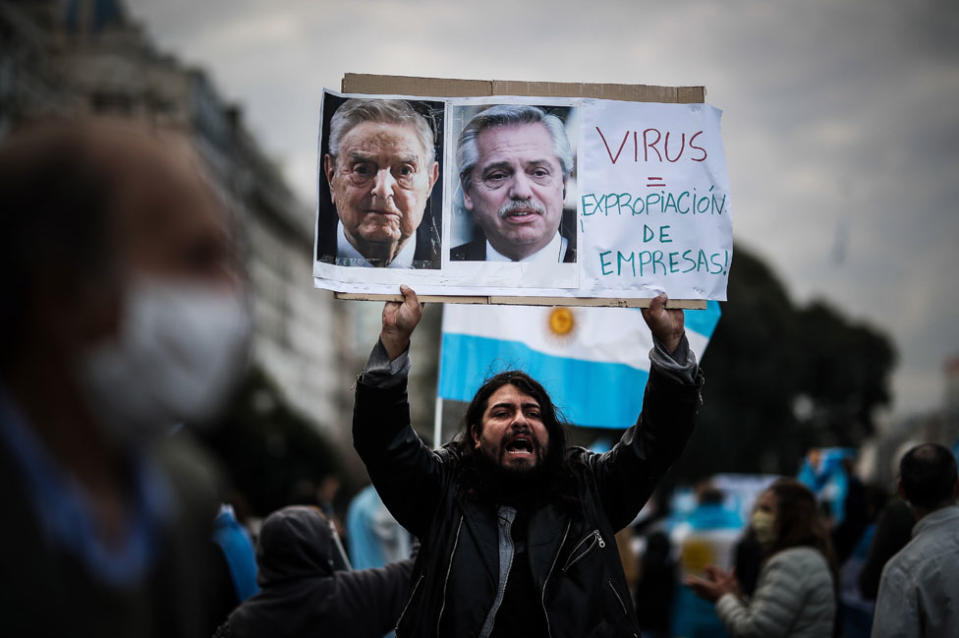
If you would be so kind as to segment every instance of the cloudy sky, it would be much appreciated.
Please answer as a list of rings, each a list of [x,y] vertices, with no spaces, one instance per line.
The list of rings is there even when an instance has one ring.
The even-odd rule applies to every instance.
[[[315,201],[317,111],[323,87],[337,89],[345,72],[468,78],[707,86],[707,101],[724,110],[723,127],[731,185],[736,240],[763,255],[798,303],[822,297],[856,321],[869,323],[893,337],[901,359],[893,380],[897,414],[940,407],[944,395],[943,361],[959,351],[959,3],[897,0],[703,2],[680,0],[659,3],[544,0],[487,0],[483,2],[358,0],[352,2],[127,0],[132,14],[143,22],[159,48],[176,54],[184,63],[206,67],[222,95],[243,105],[248,126],[282,167],[304,202]]]

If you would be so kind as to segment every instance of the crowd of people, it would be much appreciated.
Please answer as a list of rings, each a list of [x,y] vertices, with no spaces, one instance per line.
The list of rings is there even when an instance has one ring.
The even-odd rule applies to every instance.
[[[911,447],[899,463],[896,494],[888,494],[877,486],[864,486],[847,462],[842,463],[843,480],[848,486],[837,502],[821,482],[801,471],[804,481],[786,477],[771,480],[754,500],[745,524],[738,520],[735,504],[724,506],[715,488],[700,489],[699,504],[683,513],[643,522],[641,532],[645,549],[636,592],[648,597],[649,592],[674,592],[653,607],[636,598],[642,629],[652,636],[884,636],[951,636],[958,629],[953,615],[955,558],[957,477],[955,455],[947,448],[931,442]]]
[[[950,562],[955,545],[957,478],[953,452],[937,444],[921,444],[909,450],[900,463],[899,496],[881,495],[864,502],[858,489],[848,489],[843,497],[844,520],[837,521],[834,504],[817,497],[813,486],[791,477],[772,478],[753,500],[745,522],[720,489],[708,484],[699,487],[694,509],[639,518],[611,541],[628,550],[615,556],[636,563],[624,572],[642,635],[651,638],[682,637],[845,636],[949,636],[955,627],[950,612],[955,573]],[[253,568],[260,567],[260,591],[234,609],[216,636],[306,636],[323,626],[331,635],[381,636],[394,627],[408,602],[412,576],[416,541],[389,513],[373,486],[368,486],[351,502],[347,529],[352,569],[335,555],[336,526],[317,507],[289,506],[269,516],[263,525]],[[538,635],[513,617],[505,635]],[[848,553],[839,553],[850,525],[859,530]],[[572,551],[564,570],[600,541]],[[470,606],[478,605],[474,594],[462,594]],[[512,561],[529,561],[517,551]],[[447,557],[441,564],[454,569]]]
[[[518,369],[492,376],[473,397],[456,439],[434,450],[411,427],[407,391],[410,339],[424,312],[413,290],[401,286],[402,300],[385,304],[379,338],[357,383],[352,437],[376,491],[364,493],[355,518],[375,520],[385,564],[352,569],[333,520],[317,506],[286,506],[266,518],[253,541],[229,507],[223,507],[202,451],[182,424],[203,423],[221,407],[247,356],[251,323],[228,212],[186,140],[177,133],[106,119],[37,122],[11,134],[0,150],[0,273],[6,297],[0,319],[0,475],[6,515],[0,552],[0,636],[383,636],[560,637],[653,636],[958,636],[959,484],[953,452],[935,443],[918,444],[901,458],[896,500],[881,508],[851,476],[841,519],[822,513],[817,477],[779,478],[762,488],[741,528],[724,515],[722,493],[702,489],[698,530],[720,529],[730,551],[722,558],[706,542],[674,544],[668,523],[645,524],[642,556],[628,559],[635,521],[695,429],[704,379],[685,334],[684,315],[660,295],[641,314],[654,339],[642,412],[611,449],[600,454],[568,445],[560,413],[541,384]],[[702,602],[703,625],[678,627],[689,592]],[[364,537],[358,530],[345,540],[357,556]]]

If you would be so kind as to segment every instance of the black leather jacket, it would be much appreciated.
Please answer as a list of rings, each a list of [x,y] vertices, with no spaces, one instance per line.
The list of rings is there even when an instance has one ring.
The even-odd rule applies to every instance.
[[[539,606],[545,616],[549,638],[599,636],[639,636],[639,632],[614,537],[615,532],[629,524],[649,497],[656,484],[685,446],[700,406],[701,373],[697,372],[695,385],[683,385],[653,368],[647,386],[643,410],[637,422],[607,454],[597,454],[571,447],[567,453],[582,510],[575,516],[548,502],[530,514],[527,533],[528,556],[533,580],[541,596],[528,604]],[[410,425],[405,385],[384,389],[364,383],[362,378],[357,384],[354,414],[354,444],[383,500],[396,519],[423,542],[414,570],[411,594],[397,627],[397,637],[422,636],[477,637],[496,594],[498,579],[498,541],[495,509],[463,496],[457,488],[461,458],[450,448],[434,451],[423,445]]]

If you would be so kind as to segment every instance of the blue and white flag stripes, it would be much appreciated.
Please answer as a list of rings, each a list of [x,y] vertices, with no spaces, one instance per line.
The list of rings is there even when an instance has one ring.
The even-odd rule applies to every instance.
[[[649,368],[649,353],[653,341],[638,309],[572,307],[572,308],[460,305],[447,304],[444,308],[442,345],[438,394],[443,399],[468,402],[486,379],[509,368],[523,370],[542,383],[570,423],[587,427],[624,428],[633,424],[640,410]],[[691,349],[701,358],[720,316],[719,302],[710,301],[704,311],[686,311],[685,323]]]

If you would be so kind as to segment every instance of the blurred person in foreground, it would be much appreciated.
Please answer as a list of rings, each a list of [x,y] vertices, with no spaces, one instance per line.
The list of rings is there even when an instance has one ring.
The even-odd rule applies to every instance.
[[[698,596],[715,603],[717,614],[730,635],[736,638],[759,636],[767,637],[820,638],[834,635],[836,612],[835,568],[827,528],[819,514],[816,500],[809,489],[794,479],[779,479],[758,497],[750,523],[759,542],[768,549],[755,592],[748,602],[743,599],[734,574],[712,566],[706,568],[706,578],[691,576],[684,581]]]
[[[205,421],[216,411],[245,361],[250,326],[236,268],[226,212],[203,177],[198,158],[180,136],[107,119],[37,122],[12,134],[0,150],[0,283],[4,298],[0,313],[0,494],[5,519],[0,529],[0,635],[125,636],[194,636],[203,632],[209,538],[218,506],[211,473],[185,432],[169,435],[177,423]]]
[[[216,638],[286,638],[316,636],[331,636],[357,638],[380,638],[394,627],[405,603],[413,560],[400,561],[378,568],[351,571],[334,569],[336,551],[330,523],[318,508],[310,506],[290,506],[273,513],[264,521],[257,544],[260,592],[241,604],[215,634]]]
[[[892,638],[959,636],[959,508],[956,504],[959,487],[956,460],[950,450],[938,444],[926,443],[913,448],[901,459],[898,492],[909,504],[917,520],[912,531],[912,540],[886,563],[881,577],[872,634],[874,638]]]
[[[424,312],[413,290],[403,286],[403,302],[388,302],[384,307],[380,337],[357,384],[353,427],[354,443],[382,499],[396,519],[423,543],[415,568],[410,601],[396,628],[397,636],[566,637],[637,635],[639,631],[614,535],[633,520],[665,472],[683,450],[699,412],[702,376],[685,337],[683,310],[666,308],[666,295],[657,296],[641,314],[652,333],[651,367],[640,416],[610,451],[601,454],[566,446],[562,420],[544,387],[521,371],[502,372],[483,384],[467,409],[462,435],[440,450],[429,449],[412,429],[406,392],[410,337]]]

